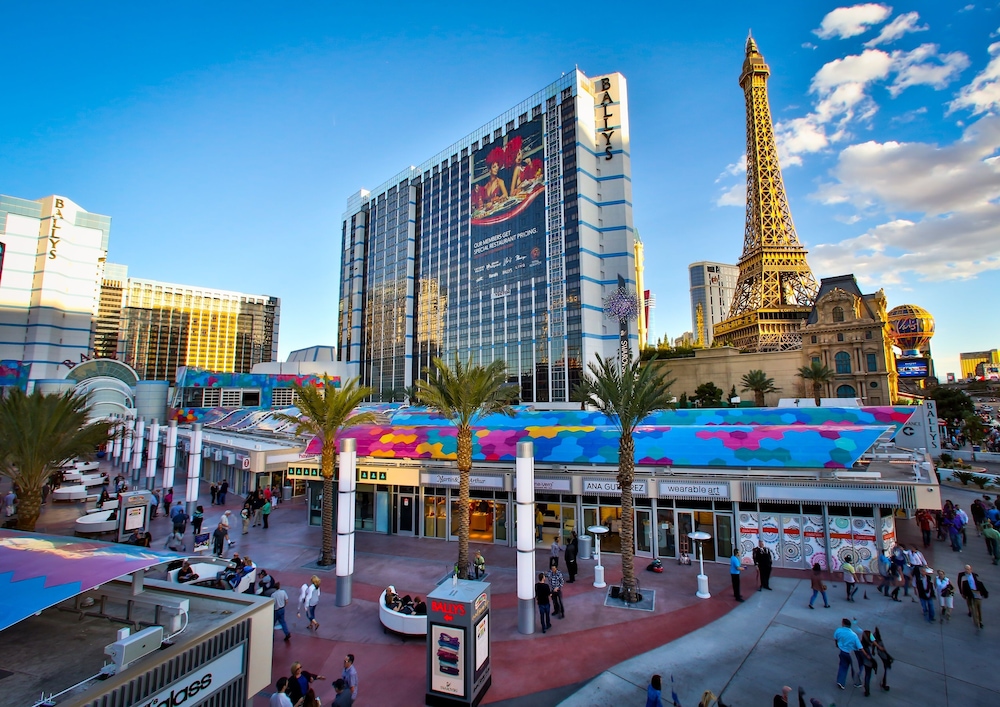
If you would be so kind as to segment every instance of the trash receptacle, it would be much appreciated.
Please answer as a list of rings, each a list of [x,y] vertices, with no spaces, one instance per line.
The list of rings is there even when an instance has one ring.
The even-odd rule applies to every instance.
[[[282,500],[287,502],[291,500],[292,496],[293,487],[289,485],[283,486]]]
[[[591,553],[592,539],[590,535],[584,533],[579,539],[579,559],[587,560],[591,559]]]

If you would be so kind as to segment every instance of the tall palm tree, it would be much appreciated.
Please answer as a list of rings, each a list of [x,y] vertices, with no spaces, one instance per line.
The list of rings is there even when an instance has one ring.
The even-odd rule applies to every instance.
[[[451,366],[436,356],[432,361],[432,366],[424,371],[427,378],[416,382],[421,402],[457,424],[457,446],[456,455],[459,474],[459,550],[457,566],[460,579],[468,578],[469,559],[470,507],[470,478],[472,463],[472,424],[482,417],[497,413],[513,417],[512,402],[517,399],[519,392],[516,386],[507,383],[506,363],[498,359],[485,366],[473,364],[471,355],[464,364],[456,354]]]
[[[670,386],[676,381],[665,379],[670,371],[661,371],[654,359],[644,365],[636,360],[621,370],[617,357],[602,358],[599,354],[596,361],[588,364],[589,373],[585,374],[589,403],[613,421],[619,432],[619,469],[617,480],[621,489],[621,546],[623,585],[627,601],[634,601],[637,587],[634,566],[634,527],[632,487],[635,473],[635,445],[633,434],[638,424],[651,413],[671,407]]]
[[[805,381],[809,381],[812,386],[814,400],[817,407],[821,405],[821,400],[823,387],[834,379],[835,374],[830,368],[816,359],[813,359],[808,366],[804,366],[799,368],[797,375]]]
[[[765,394],[779,392],[781,388],[774,386],[774,379],[767,376],[765,372],[758,369],[750,371],[741,378],[742,386],[741,390],[745,392],[752,391],[755,397],[755,405],[762,408],[765,404]]]
[[[325,566],[333,564],[333,523],[334,469],[336,450],[336,435],[343,430],[354,425],[375,423],[376,416],[370,411],[356,412],[357,407],[373,393],[371,388],[360,386],[357,378],[350,379],[338,389],[332,386],[330,377],[324,375],[322,388],[294,384],[298,397],[297,406],[300,416],[277,413],[274,417],[293,423],[297,434],[304,434],[319,437],[321,441],[321,471],[323,479],[322,527],[322,554],[318,564]]]
[[[46,394],[36,391],[29,396],[19,389],[13,389],[0,400],[0,476],[7,477],[18,486],[18,529],[33,531],[40,513],[43,487],[50,477],[74,458],[87,459],[93,457],[100,446],[106,443],[112,434],[112,423],[105,420],[88,422],[87,398],[72,391],[60,394]]]

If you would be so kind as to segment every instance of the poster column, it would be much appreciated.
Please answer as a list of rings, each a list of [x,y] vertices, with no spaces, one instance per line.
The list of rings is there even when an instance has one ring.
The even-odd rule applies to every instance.
[[[177,420],[170,420],[167,427],[165,443],[163,489],[171,489],[174,483],[177,443]]]
[[[133,439],[133,449],[132,470],[131,474],[133,487],[137,488],[139,484],[140,471],[142,467],[145,427],[145,423],[144,418],[139,417],[136,422],[135,433]]]
[[[122,450],[124,431],[123,422],[120,415],[115,415],[114,424],[114,435],[112,451],[112,458],[113,466],[117,469],[120,462]]]
[[[158,454],[159,438],[159,427],[158,420],[154,418],[149,427],[149,444],[147,456],[147,465],[145,473],[146,483],[146,488],[151,491],[155,484],[156,467]]]
[[[122,467],[121,471],[123,475],[128,473],[131,465],[131,461],[133,450],[133,433],[135,421],[133,418],[126,418],[123,422],[122,454],[121,461]]]
[[[434,707],[469,707],[479,704],[491,685],[490,634],[490,613],[491,595],[489,582],[461,580],[454,582],[445,582],[428,595],[427,673],[428,677],[425,704]]]
[[[535,569],[534,506],[534,471],[533,442],[523,441],[517,443],[515,485],[516,493],[517,588],[518,602],[518,632],[529,635],[534,633],[535,623],[534,597]]]
[[[336,567],[337,582],[335,606],[348,606],[352,600],[352,588],[354,561],[356,475],[356,439],[343,437],[340,441],[337,522]],[[333,499],[324,499],[324,504]]]
[[[188,459],[188,470],[186,494],[186,514],[192,518],[198,498],[202,459],[202,423],[195,423],[192,430],[191,447]]]

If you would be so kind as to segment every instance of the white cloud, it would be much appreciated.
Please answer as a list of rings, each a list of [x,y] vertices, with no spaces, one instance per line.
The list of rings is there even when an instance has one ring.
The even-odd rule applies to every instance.
[[[974,77],[971,83],[961,89],[958,95],[949,105],[949,113],[964,108],[970,108],[973,115],[988,113],[995,113],[1000,106],[1000,42],[989,45],[988,51],[992,58],[984,70]]]
[[[909,52],[896,50],[892,54],[893,66],[896,76],[889,88],[890,94],[894,97],[910,86],[929,85],[939,90],[944,88],[955,79],[970,63],[969,58],[962,52],[955,52],[939,54],[937,44],[924,44]]]
[[[919,16],[918,12],[910,12],[898,16],[891,22],[883,27],[878,36],[863,45],[867,47],[873,47],[880,44],[894,41],[907,33],[925,31],[930,28],[926,25],[918,26]]]
[[[743,207],[746,203],[746,197],[747,191],[745,181],[733,186],[722,193],[716,201],[716,206],[736,206]]]
[[[814,76],[811,83],[810,91],[822,95],[844,84],[865,84],[876,79],[881,79],[887,76],[892,65],[892,58],[886,52],[875,49],[869,49],[858,55],[851,55],[840,59],[836,59],[824,65]]]
[[[988,116],[966,130],[958,141],[944,147],[926,143],[868,142],[844,148],[832,173],[837,182],[825,185],[814,196],[827,204],[849,204],[870,216],[884,214],[888,220],[858,236],[838,243],[812,247],[810,257],[819,272],[851,272],[885,284],[896,284],[914,276],[923,280],[968,279],[984,271],[1000,269],[1000,157],[995,156],[1000,148],[1000,117]]]
[[[728,176],[737,176],[741,174],[745,174],[747,167],[747,156],[745,152],[735,163],[729,164],[716,180],[718,182]]]
[[[808,41],[803,43],[802,43],[801,47],[806,49],[810,49],[814,50],[818,47],[817,46]]]
[[[869,3],[848,7],[843,7],[833,10],[824,17],[819,28],[812,32],[822,39],[837,37],[844,39],[861,34],[866,31],[869,27],[881,24],[891,15],[892,8],[885,5],[873,3]]]

